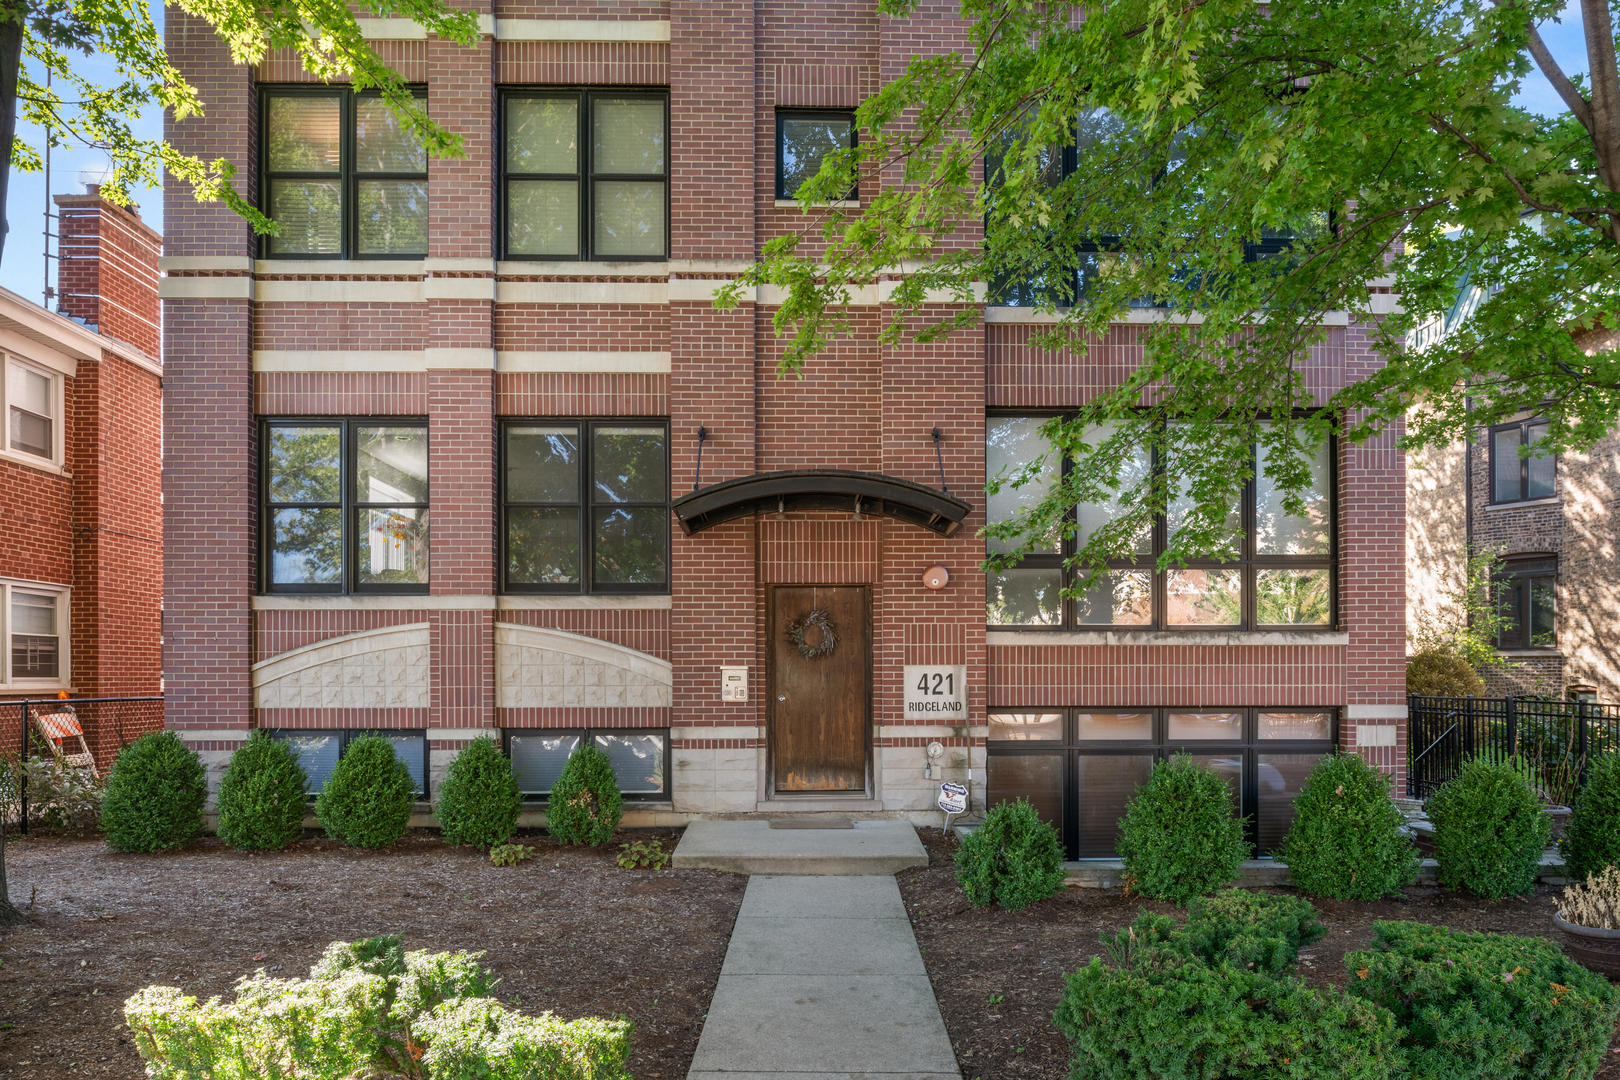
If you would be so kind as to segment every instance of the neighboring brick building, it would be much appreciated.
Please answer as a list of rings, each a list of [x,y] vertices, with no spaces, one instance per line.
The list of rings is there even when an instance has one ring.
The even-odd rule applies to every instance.
[[[1531,694],[1560,697],[1576,688],[1591,688],[1603,702],[1620,702],[1620,434],[1607,436],[1585,453],[1519,460],[1516,448],[1537,438],[1541,429],[1532,415],[1518,421],[1475,432],[1465,444],[1413,457],[1407,497],[1409,619],[1415,624],[1426,615],[1456,617],[1445,609],[1462,587],[1466,551],[1495,552],[1502,560],[1496,596],[1510,622],[1497,646],[1504,663],[1485,672],[1487,694]],[[1582,342],[1590,352],[1620,347],[1614,333],[1599,331]]]
[[[131,210],[108,203],[93,186],[86,195],[56,197],[60,227],[59,314],[0,289],[0,349],[6,369],[0,402],[0,600],[0,700],[54,697],[65,689],[77,697],[121,697],[161,693],[162,511],[160,487],[162,382],[158,265],[162,239]],[[118,748],[119,732],[97,730],[96,713],[85,712],[86,734],[104,765]],[[0,712],[7,753],[15,750],[13,714]]]
[[[592,737],[613,755],[638,823],[712,812],[930,812],[940,779],[971,780],[975,808],[991,795],[1028,794],[1063,825],[1072,851],[1107,851],[1119,805],[1154,757],[1185,744],[1225,771],[1268,846],[1308,765],[1337,740],[1396,773],[1403,768],[1403,459],[1393,439],[1324,451],[1316,513],[1275,550],[1251,538],[1243,561],[1162,581],[1146,569],[1121,571],[1122,605],[1090,614],[1054,599],[1061,572],[1037,560],[989,588],[982,572],[985,479],[1030,446],[1034,418],[1073,407],[1135,360],[1142,311],[1080,362],[1029,345],[1038,316],[1018,307],[988,307],[984,324],[931,344],[878,344],[888,284],[863,293],[854,329],[795,379],[778,379],[771,290],[727,312],[710,300],[773,237],[803,224],[787,193],[821,147],[848,138],[848,111],[917,55],[966,45],[955,3],[928,2],[909,20],[879,19],[873,2],[514,1],[480,9],[486,34],[475,49],[425,39],[396,19],[364,23],[442,121],[465,138],[465,158],[426,161],[369,100],[313,84],[287,56],[239,69],[207,28],[176,10],[166,26],[169,54],[209,103],[206,116],[169,126],[180,149],[226,156],[285,231],[262,246],[232,213],[171,189],[167,205],[166,660],[169,722],[218,767],[254,726],[294,738],[317,783],[353,730],[388,730],[429,791],[457,749],[484,732],[503,738],[531,795],[541,796],[572,745]],[[1322,393],[1378,367],[1365,327],[1340,318],[1309,361]],[[1290,615],[1265,600],[1287,585],[1309,601]],[[1251,516],[1288,526],[1262,491]]]

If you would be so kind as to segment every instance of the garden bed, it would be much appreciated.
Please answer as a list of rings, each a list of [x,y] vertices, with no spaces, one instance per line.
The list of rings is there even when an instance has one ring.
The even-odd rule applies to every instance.
[[[970,906],[955,882],[951,858],[957,843],[934,828],[918,829],[930,856],[930,867],[901,872],[897,877],[964,1079],[1017,1077],[1021,1080],[1069,1080],[1069,1047],[1051,1022],[1068,974],[1100,953],[1099,935],[1126,928],[1142,907],[1173,914],[1174,906],[1128,897],[1122,891],[1073,888],[1018,912]],[[1300,953],[1299,974],[1312,983],[1344,985],[1343,953],[1370,945],[1373,921],[1389,919],[1443,924],[1459,929],[1558,937],[1551,915],[1560,890],[1542,885],[1534,897],[1496,901],[1475,900],[1428,886],[1409,889],[1405,900],[1358,902],[1315,901],[1329,935]],[[1620,1080],[1620,1037],[1618,1033],[1598,1080]]]
[[[28,925],[0,933],[0,1079],[21,1080],[145,1075],[122,1019],[122,1003],[134,990],[152,983],[175,985],[200,996],[227,994],[237,978],[261,967],[278,976],[305,975],[328,942],[389,932],[403,933],[408,948],[485,950],[485,964],[502,980],[497,996],[528,1014],[552,1011],[563,1017],[624,1015],[635,1023],[629,1067],[636,1080],[683,1080],[696,1046],[747,879],[703,870],[624,871],[614,863],[615,849],[561,848],[543,836],[516,838],[539,849],[532,860],[497,869],[475,851],[444,846],[435,833],[412,834],[393,848],[373,854],[310,838],[283,852],[245,855],[210,839],[187,851],[162,855],[113,855],[100,839],[11,838],[5,851],[12,899],[20,905],[37,889]]]

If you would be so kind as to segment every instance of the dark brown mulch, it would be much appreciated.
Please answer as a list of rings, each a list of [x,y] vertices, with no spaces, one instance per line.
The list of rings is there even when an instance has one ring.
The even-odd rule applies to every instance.
[[[532,860],[498,869],[475,851],[447,847],[433,834],[413,834],[390,850],[368,853],[309,838],[284,852],[246,855],[209,840],[186,852],[144,856],[111,854],[100,839],[38,838],[7,843],[6,860],[13,901],[24,902],[37,890],[28,925],[0,933],[0,1077],[10,1080],[55,1080],[66,1077],[142,1077],[144,1070],[122,1021],[122,1002],[148,983],[175,985],[199,996],[228,994],[236,979],[260,967],[282,976],[304,975],[328,942],[384,933],[403,933],[408,948],[485,950],[485,964],[502,979],[497,996],[533,1015],[548,1010],[565,1017],[625,1015],[635,1023],[630,1069],[639,1080],[680,1080],[687,1074],[747,880],[741,876],[693,870],[620,870],[615,851],[561,848],[544,837],[520,837],[538,849]],[[658,836],[670,850],[677,836]]]
[[[1019,912],[971,907],[955,883],[951,858],[957,845],[935,828],[918,829],[930,854],[930,867],[900,873],[899,884],[965,1080],[1068,1080],[1068,1045],[1051,1022],[1068,974],[1100,953],[1099,935],[1127,927],[1142,907],[1173,913],[1173,906],[1137,900],[1113,890],[1073,889]],[[1557,937],[1550,917],[1558,890],[1544,887],[1533,897],[1491,902],[1462,897],[1431,887],[1409,889],[1405,899],[1374,902],[1316,901],[1329,935],[1300,954],[1300,974],[1312,983],[1344,986],[1343,954],[1370,944],[1374,920],[1393,919],[1440,923],[1462,929]],[[1620,1080],[1620,1035],[1619,1031],[1597,1080]]]

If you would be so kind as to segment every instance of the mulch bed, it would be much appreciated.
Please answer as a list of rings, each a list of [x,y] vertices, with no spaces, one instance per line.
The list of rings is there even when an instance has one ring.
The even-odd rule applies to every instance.
[[[282,976],[304,975],[329,941],[400,932],[408,948],[485,950],[484,962],[501,980],[498,997],[530,1014],[551,1011],[565,1017],[624,1015],[634,1022],[630,1071],[640,1080],[683,1080],[694,1052],[746,882],[743,876],[696,870],[622,870],[614,863],[615,849],[562,848],[543,836],[518,838],[538,848],[534,858],[510,868],[494,868],[477,852],[445,846],[434,833],[412,834],[391,850],[369,853],[310,838],[278,854],[240,854],[211,839],[183,853],[138,856],[111,854],[100,839],[9,837],[6,861],[12,899],[20,905],[37,889],[27,925],[0,933],[0,1076],[8,1080],[57,1080],[64,1077],[142,1077],[145,1071],[122,1021],[122,1002],[148,983],[175,985],[196,996],[228,994],[237,979],[260,967]],[[672,850],[676,834],[657,835]]]
[[[1142,907],[1174,914],[1174,906],[1129,898],[1114,890],[1073,889],[1019,912],[971,907],[955,883],[952,857],[957,843],[934,828],[918,829],[930,854],[930,867],[900,873],[899,884],[965,1080],[1068,1080],[1068,1045],[1051,1022],[1068,974],[1101,953],[1098,937],[1127,927]],[[1485,902],[1426,887],[1409,889],[1405,899],[1374,902],[1315,901],[1329,935],[1300,954],[1299,972],[1309,983],[1345,985],[1344,953],[1369,946],[1373,921],[1389,919],[1440,923],[1461,929],[1557,937],[1551,918],[1558,889],[1542,887],[1534,897]],[[1598,1080],[1620,1080],[1620,1035],[1618,1031]]]

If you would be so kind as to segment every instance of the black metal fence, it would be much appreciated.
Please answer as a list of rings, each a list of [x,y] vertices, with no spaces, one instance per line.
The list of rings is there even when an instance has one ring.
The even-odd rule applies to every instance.
[[[87,754],[95,769],[104,775],[120,749],[140,736],[164,728],[164,699],[160,696],[137,697],[17,700],[0,701],[0,757],[25,764],[32,758],[58,756],[72,761]],[[19,829],[26,834],[30,815],[27,770],[18,770]],[[81,759],[73,767],[87,767]]]
[[[1409,737],[1408,796],[1425,799],[1456,773],[1464,760],[1475,756],[1518,763],[1534,786],[1547,800],[1568,805],[1585,779],[1590,762],[1602,755],[1620,753],[1620,705],[1520,697],[1492,698],[1448,698],[1413,695],[1409,697]]]

